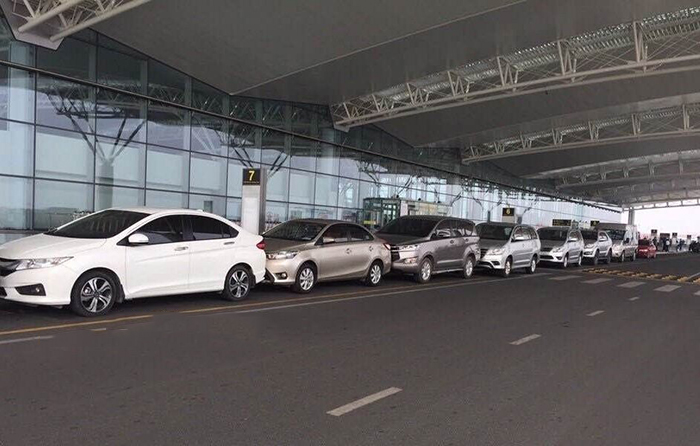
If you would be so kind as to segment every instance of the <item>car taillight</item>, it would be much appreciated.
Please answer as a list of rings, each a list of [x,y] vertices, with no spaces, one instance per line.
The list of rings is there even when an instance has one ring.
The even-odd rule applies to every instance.
[[[266,248],[266,244],[264,240],[256,244],[256,247],[262,250],[264,250]]]

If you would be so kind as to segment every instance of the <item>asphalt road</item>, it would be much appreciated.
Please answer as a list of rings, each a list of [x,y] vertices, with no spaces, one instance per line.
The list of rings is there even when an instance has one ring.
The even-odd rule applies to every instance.
[[[256,445],[700,445],[700,398],[698,341],[700,337],[700,285],[585,273],[583,269],[542,269],[535,275],[516,274],[508,280],[480,274],[467,282],[454,276],[440,277],[423,287],[395,278],[373,290],[349,283],[320,286],[312,295],[303,297],[263,287],[245,304],[227,304],[210,295],[143,300],[118,307],[109,317],[96,321],[77,318],[65,311],[0,304],[0,445],[177,445],[181,444]],[[674,268],[686,275],[700,272],[700,256],[683,255],[622,265],[626,268]]]

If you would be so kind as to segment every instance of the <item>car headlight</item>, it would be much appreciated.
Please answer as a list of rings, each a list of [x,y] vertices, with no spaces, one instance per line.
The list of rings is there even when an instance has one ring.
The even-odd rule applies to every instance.
[[[587,249],[591,249],[595,247],[595,244],[586,244],[585,247]]]
[[[53,267],[62,264],[73,257],[58,257],[56,258],[28,259],[19,260],[14,267],[14,270],[17,271],[35,269],[40,269]]]
[[[298,253],[298,251],[277,251],[279,252],[274,252],[266,254],[267,259],[270,260],[276,260],[293,259]]]
[[[399,251],[413,251],[417,250],[419,246],[417,244],[414,244],[410,245],[401,245],[397,247]]]
[[[500,255],[504,253],[505,252],[505,248],[492,248],[487,251],[487,255]]]
[[[617,246],[613,246],[612,250],[615,252],[620,252],[622,250],[622,246],[616,245]]]
[[[560,253],[564,251],[564,247],[558,246],[560,247],[556,247],[552,248],[551,252],[558,253]]]

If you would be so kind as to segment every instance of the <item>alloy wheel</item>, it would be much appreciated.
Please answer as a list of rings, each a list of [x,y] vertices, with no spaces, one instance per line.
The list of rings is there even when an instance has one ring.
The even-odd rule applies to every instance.
[[[300,288],[304,291],[308,291],[313,287],[315,280],[314,274],[313,270],[309,267],[305,267],[301,272],[299,276],[299,284]]]
[[[113,290],[111,284],[105,279],[101,277],[94,277],[86,281],[81,290],[80,297],[81,306],[87,311],[91,313],[99,313],[109,306],[113,297]]]
[[[468,278],[472,276],[474,268],[474,263],[471,257],[469,257],[466,262],[464,270],[464,276]]]
[[[250,280],[249,276],[245,271],[241,269],[233,272],[229,281],[229,288],[231,295],[237,298],[242,298],[247,294],[250,287]]]
[[[371,284],[375,285],[379,283],[381,281],[382,275],[382,269],[379,264],[375,264],[371,267],[370,274],[370,280]]]
[[[422,281],[426,281],[430,279],[432,271],[431,270],[431,265],[430,261],[427,260],[422,264],[420,273]]]

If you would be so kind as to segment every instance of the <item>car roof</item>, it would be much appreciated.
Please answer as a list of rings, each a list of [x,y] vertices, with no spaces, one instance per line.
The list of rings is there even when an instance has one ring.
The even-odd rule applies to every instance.
[[[288,220],[288,222],[315,223],[324,225],[328,225],[338,223],[351,224],[356,225],[356,223],[351,222],[342,220],[332,219],[308,218],[298,219]]]
[[[223,217],[210,213],[200,210],[187,209],[177,208],[157,208],[147,207],[118,207],[106,209],[106,210],[115,211],[136,212],[150,215],[169,214],[173,214],[200,215],[215,216],[221,218]]]
[[[537,230],[544,229],[549,229],[560,230],[565,229],[570,230],[575,229],[569,226],[545,226],[547,227],[542,227]]]
[[[526,225],[512,223],[498,222],[481,222],[483,223],[479,223],[479,225],[487,225],[498,226],[507,227],[524,226],[528,226]]]

